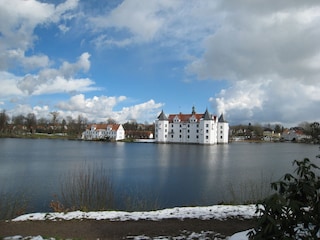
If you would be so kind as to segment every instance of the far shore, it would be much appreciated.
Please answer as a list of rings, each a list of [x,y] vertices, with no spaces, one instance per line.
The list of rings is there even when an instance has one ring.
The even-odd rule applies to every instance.
[[[90,141],[97,141],[112,142],[116,142],[114,141],[107,140],[109,141],[103,140],[84,140],[82,139],[78,136],[72,135],[68,135],[64,133],[25,133],[23,134],[0,134],[0,138],[11,138],[32,139],[56,139],[69,140]],[[230,139],[228,143],[293,143],[314,144],[318,144],[318,143],[310,141],[309,142],[295,141],[280,141],[282,140],[274,141],[266,141],[259,139],[240,139],[234,140]],[[155,143],[155,139],[125,139],[118,142],[147,143]]]

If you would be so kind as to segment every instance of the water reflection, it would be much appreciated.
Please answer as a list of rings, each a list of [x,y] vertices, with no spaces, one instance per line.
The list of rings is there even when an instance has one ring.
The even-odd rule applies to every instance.
[[[319,153],[318,146],[311,145],[279,143],[261,144],[233,143],[226,145],[213,145],[209,146],[195,145],[134,143],[111,143],[53,140],[9,139],[0,139],[0,182],[6,191],[13,191],[20,190],[31,193],[31,199],[34,204],[34,211],[42,211],[46,210],[55,193],[59,193],[61,178],[85,163],[89,166],[100,166],[106,168],[118,189],[137,190],[141,196],[157,198],[161,207],[171,207],[175,206],[213,204],[226,200],[228,196],[228,185],[251,181],[260,181],[262,175],[277,179],[287,172],[292,171],[292,160],[297,159],[302,159],[307,156],[319,165],[320,159],[314,159]]]

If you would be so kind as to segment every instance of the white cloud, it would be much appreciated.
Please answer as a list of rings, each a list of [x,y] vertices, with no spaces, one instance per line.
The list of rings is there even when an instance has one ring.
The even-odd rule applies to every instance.
[[[128,120],[135,120],[139,122],[145,121],[152,122],[154,121],[156,117],[159,110],[163,105],[162,103],[157,103],[153,100],[152,99],[147,102],[128,107],[124,107],[122,110],[117,113],[116,114],[116,120],[117,118],[119,122],[124,122]]]
[[[17,87],[26,94],[33,95],[48,94],[64,92],[79,92],[97,90],[98,88],[93,87],[94,83],[93,81],[87,78],[74,78],[75,75],[82,71],[85,72],[90,69],[90,59],[89,61],[90,53],[83,53],[75,63],[63,62],[59,69],[55,69],[51,68],[43,69],[36,75],[31,75],[29,74],[17,82]]]
[[[77,7],[78,0],[68,0],[56,6],[49,4],[33,0],[24,1],[18,0],[12,0],[8,1],[4,0],[0,0],[0,30],[1,34],[0,43],[0,70],[6,70],[9,68],[20,66],[27,69],[38,69],[36,68],[47,66],[49,62],[48,57],[42,54],[30,56],[26,56],[26,51],[32,48],[34,43],[37,38],[34,34],[34,31],[36,27],[41,25],[60,22],[61,18],[65,20],[71,17],[67,16],[69,12]]]
[[[167,4],[156,1],[149,1],[131,0],[129,1],[124,1],[116,8],[106,15],[95,17],[90,18],[90,26],[97,30],[101,30],[109,28],[115,28],[119,30],[123,30],[128,31],[124,38],[122,37],[119,39],[113,39],[105,38],[104,41],[108,43],[114,43],[118,45],[124,45],[124,43],[128,44],[132,42],[147,42],[153,39],[159,29],[163,23],[163,19],[157,15],[158,11]],[[102,40],[101,36],[99,42]]]
[[[320,83],[313,86],[301,83],[291,84],[287,84],[287,82],[275,78],[264,82],[258,82],[238,81],[230,88],[222,90],[216,97],[212,97],[210,100],[214,106],[217,106],[218,113],[226,113],[226,118],[232,121],[233,124],[240,123],[248,124],[249,122],[254,123],[266,123],[279,122],[291,125],[295,125],[304,121],[308,121],[311,122],[319,119],[318,108],[320,100]]]
[[[174,1],[134,0],[125,0],[111,11],[107,11],[102,15],[88,17],[89,21],[87,27],[92,31],[99,34],[93,42],[99,47],[106,45],[114,45],[119,47],[123,47],[134,44],[139,44],[153,42],[159,42],[163,45],[174,45],[180,48],[186,48],[180,44],[185,43],[198,42],[203,36],[217,27],[214,20],[219,16],[214,13],[216,6],[216,2],[212,1],[188,1],[178,0]]]
[[[320,46],[317,41],[320,37],[320,31],[318,27],[320,22],[320,3],[316,1],[305,2],[301,1],[288,2],[270,1],[258,1],[254,3],[245,0],[241,1],[221,1],[217,8],[224,17],[220,18],[219,27],[203,39],[203,54],[195,57],[186,68],[187,72],[194,75],[200,80],[227,80],[231,86],[210,99],[219,111],[225,111],[233,121],[275,121],[296,123],[307,120],[320,120],[316,110],[320,102],[318,95],[320,91],[320,67],[318,63],[320,58]]]
[[[22,91],[16,86],[17,82],[21,78],[19,78],[12,74],[7,72],[0,71],[0,80],[1,84],[0,91],[0,99],[2,99],[10,97],[19,95],[23,95]]]
[[[98,89],[98,88],[91,86],[95,84],[92,80],[87,78],[79,79],[74,79],[72,78],[66,79],[60,76],[57,76],[56,78],[43,84],[41,84],[36,88],[32,94],[35,95],[49,94],[60,93],[65,93],[84,92],[96,90]]]
[[[115,120],[121,123],[134,119],[138,121],[144,121],[146,120],[153,121],[159,108],[164,105],[160,103],[155,103],[154,100],[150,100],[144,103],[139,104],[128,107],[124,107],[119,111],[114,110],[122,103],[127,99],[125,96],[121,96],[117,97],[113,96],[95,96],[91,98],[86,98],[84,94],[79,94],[72,97],[67,101],[60,102],[55,106],[61,113],[61,115],[67,116],[69,115],[75,117],[78,115],[81,115],[85,117],[90,121],[103,122],[110,118]]]
[[[85,113],[89,113],[96,112],[94,113],[105,114],[102,112],[109,112],[120,102],[124,101],[127,98],[123,96],[117,97],[113,97],[101,96],[99,97],[95,96],[91,98],[86,99],[84,94],[77,94],[79,95],[72,96],[68,102],[61,102],[57,105],[60,109],[65,110],[72,110],[81,111]]]

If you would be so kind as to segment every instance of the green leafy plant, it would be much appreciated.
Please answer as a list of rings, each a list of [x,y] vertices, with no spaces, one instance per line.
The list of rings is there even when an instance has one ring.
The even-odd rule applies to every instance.
[[[320,219],[320,177],[316,173],[320,168],[316,165],[312,163],[307,157],[304,160],[300,161],[295,160],[292,164],[297,166],[296,170],[294,171],[295,175],[289,174],[285,174],[283,178],[280,181],[271,183],[271,187],[275,192],[275,193],[266,198],[260,203],[257,206],[257,212],[259,215],[255,228],[248,233],[249,238],[254,240],[267,239],[319,239]]]

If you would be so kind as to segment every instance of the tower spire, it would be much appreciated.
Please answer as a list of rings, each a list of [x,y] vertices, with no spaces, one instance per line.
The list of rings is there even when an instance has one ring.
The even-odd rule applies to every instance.
[[[196,112],[195,111],[195,106],[193,106],[192,109],[192,114],[193,116]]]

